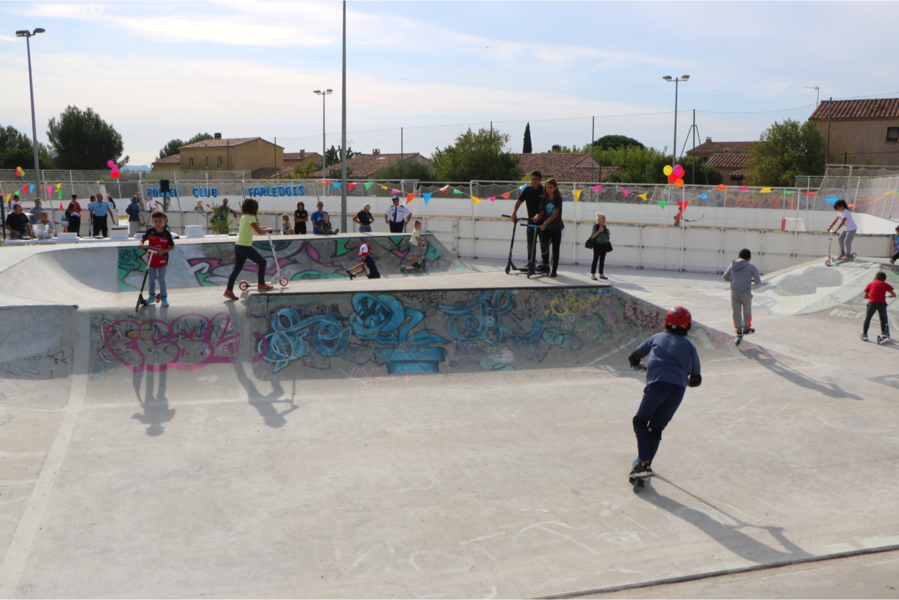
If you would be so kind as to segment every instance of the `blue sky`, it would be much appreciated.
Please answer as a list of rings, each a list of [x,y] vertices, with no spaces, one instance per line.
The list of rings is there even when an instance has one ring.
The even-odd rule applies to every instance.
[[[591,139],[591,116],[597,116],[596,136],[619,132],[658,147],[671,146],[674,88],[660,77],[690,74],[691,80],[680,87],[679,109],[698,109],[699,135],[720,140],[755,139],[773,120],[808,118],[816,93],[802,87],[820,85],[822,98],[868,96],[899,91],[895,70],[895,23],[899,22],[899,3],[831,2],[633,2],[349,2],[348,7],[348,125],[350,144],[355,150],[399,151],[399,127],[404,127],[404,150],[426,153],[450,142],[462,125],[490,123],[513,136],[509,147],[519,152],[524,123],[531,120],[536,151],[554,144],[585,144]],[[46,122],[70,104],[93,108],[122,133],[132,164],[149,164],[169,138],[188,138],[198,132],[222,132],[225,137],[275,137],[289,151],[321,148],[321,101],[311,90],[328,87],[328,146],[340,140],[341,3],[337,2],[218,2],[2,2],[0,13],[0,124],[31,132],[25,43],[13,36],[16,29],[43,27],[48,32],[31,39],[39,139],[46,142]],[[679,145],[693,115],[680,113]]]

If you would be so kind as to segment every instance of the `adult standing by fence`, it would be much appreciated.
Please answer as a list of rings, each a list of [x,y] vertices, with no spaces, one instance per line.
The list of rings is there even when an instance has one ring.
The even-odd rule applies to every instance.
[[[89,205],[90,212],[93,225],[93,237],[97,236],[108,237],[108,214],[110,209],[110,205],[101,194],[97,196],[96,200]]]
[[[368,233],[372,232],[373,215],[370,213],[371,205],[367,202],[358,213],[353,217],[353,221],[359,225],[359,233]]]
[[[75,233],[77,237],[81,237],[80,231],[82,207],[78,201],[77,194],[72,194],[70,204],[66,213],[66,218],[68,222],[67,232]],[[72,216],[76,217],[73,220]]]
[[[602,212],[596,212],[596,221],[593,225],[592,233],[590,237],[593,241],[593,258],[591,266],[591,280],[597,280],[597,262],[599,269],[599,279],[609,279],[604,274],[604,264],[606,255],[610,246],[610,232],[606,224],[606,217]]]
[[[395,194],[392,198],[392,206],[388,208],[385,214],[385,221],[388,225],[391,233],[403,233],[406,225],[412,217],[411,211],[404,206],[400,205],[400,197]]]
[[[530,184],[522,190],[511,215],[512,220],[517,223],[518,210],[523,202],[526,207],[529,221],[533,221],[534,217],[539,214],[544,189],[541,183],[542,175],[540,171],[532,171],[530,178]],[[535,227],[527,227],[527,234],[528,261],[536,262],[536,251],[537,241],[535,237],[539,238],[542,258],[542,265],[536,270],[544,272],[548,271],[548,262],[549,246],[542,235],[538,235]]]
[[[562,234],[564,227],[562,212],[563,199],[555,179],[551,178],[544,186],[545,191],[540,208],[540,213],[532,221],[541,223],[539,228],[548,245],[552,247],[552,265],[549,277],[556,278]]]
[[[140,215],[141,211],[138,197],[136,196],[132,196],[130,204],[125,209],[129,219],[129,237],[133,237],[140,229]]]

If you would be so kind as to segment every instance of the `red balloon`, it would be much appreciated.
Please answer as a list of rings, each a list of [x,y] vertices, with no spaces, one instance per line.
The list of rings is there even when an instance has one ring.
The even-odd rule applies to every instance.
[[[116,171],[112,171],[114,172],[111,172],[111,177],[114,179],[119,179],[120,175],[120,172]]]
[[[672,174],[668,176],[668,182],[671,184],[675,183],[678,178],[677,176],[672,173]]]

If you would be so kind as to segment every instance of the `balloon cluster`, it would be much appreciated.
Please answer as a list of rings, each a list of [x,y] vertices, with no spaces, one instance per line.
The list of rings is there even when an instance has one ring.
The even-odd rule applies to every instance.
[[[676,165],[673,167],[669,166],[665,166],[663,170],[664,174],[668,177],[668,182],[674,184],[676,188],[682,188],[684,184],[682,177],[684,174],[684,168],[680,165]]]
[[[17,177],[23,177],[24,173],[24,172],[21,166],[16,168],[16,173]]]
[[[110,160],[107,164],[111,171],[111,177],[114,179],[120,179],[120,173],[117,165],[114,161]]]

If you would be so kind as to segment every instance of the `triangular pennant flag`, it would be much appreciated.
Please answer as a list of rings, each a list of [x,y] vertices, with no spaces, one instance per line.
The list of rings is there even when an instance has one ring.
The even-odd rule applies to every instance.
[[[643,199],[644,201],[648,201],[648,198],[646,193],[642,193],[644,194],[640,194],[639,197]]]
[[[25,185],[22,189],[22,190],[25,194],[29,194],[28,185]]]
[[[464,195],[463,192],[460,191],[456,189],[453,189],[453,194],[456,195]]]
[[[765,187],[760,190],[760,193],[769,193],[773,190],[769,187]]]
[[[478,198],[473,196],[471,198],[474,203],[476,204],[480,204],[481,202],[482,201]]]
[[[60,208],[58,209],[62,211],[63,209],[64,211],[63,205],[64,204],[60,203]]]
[[[380,185],[380,187],[384,190],[388,190],[388,187],[383,185]]]
[[[688,204],[688,201],[681,201],[683,202],[678,202],[678,207],[679,207],[681,211],[683,211],[687,208]]]
[[[432,193],[428,192],[430,193],[427,193],[423,194],[425,205],[427,205],[431,197]]]
[[[579,198],[582,192],[582,190],[574,190],[574,194],[575,202],[579,202]]]
[[[488,200],[492,202],[495,201],[496,197],[494,196],[492,197],[488,197]]]
[[[445,196],[446,195],[446,191],[451,187],[448,185],[441,188],[440,189],[441,193]]]
[[[664,209],[666,207],[667,203],[667,201],[663,200],[657,200],[658,204]]]
[[[739,191],[742,192],[746,192],[748,191],[748,187],[744,186],[742,187],[741,187]]]
[[[407,204],[411,202],[416,196],[417,195],[413,193],[409,193],[408,195],[407,193],[406,202]]]
[[[622,191],[623,196],[627,197],[629,195],[629,191],[627,189],[621,188],[621,193]]]
[[[52,195],[52,190],[53,186],[52,185],[48,185],[47,187],[48,197],[51,193]]]
[[[63,184],[59,183],[54,185],[56,185],[56,191],[59,191],[62,185]]]
[[[811,196],[816,196],[816,192],[805,192],[806,195]]]
[[[506,199],[509,199],[511,194],[511,192],[507,192],[503,194],[500,196]]]
[[[702,194],[701,194],[697,197],[698,199],[707,200],[708,194],[709,193],[704,193]]]
[[[60,189],[59,194],[59,199],[63,198],[62,197],[62,192]]]
[[[349,183],[348,186],[348,191],[352,191],[356,185],[355,183]]]
[[[392,189],[390,193],[394,195],[398,195],[402,194],[402,191],[397,189]]]
[[[529,184],[525,184],[521,186],[517,189],[521,190],[524,190],[527,186]]]
[[[720,184],[715,188],[718,190],[727,190],[728,188],[722,184]]]
[[[334,182],[332,185],[331,189],[334,190],[340,188],[342,184],[340,183],[342,182]]]
[[[833,204],[840,199],[837,197],[833,197],[835,198],[825,198],[826,202]]]
[[[597,185],[590,188],[595,192],[601,192],[602,188],[602,185]]]
[[[322,185],[329,185],[331,182],[327,180],[323,180],[319,182]]]
[[[792,195],[793,193],[793,191],[791,190],[785,190],[784,193],[786,195]]]
[[[366,191],[370,189],[370,188],[373,184],[373,182],[368,182],[364,184],[365,188]]]

